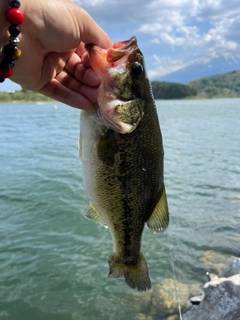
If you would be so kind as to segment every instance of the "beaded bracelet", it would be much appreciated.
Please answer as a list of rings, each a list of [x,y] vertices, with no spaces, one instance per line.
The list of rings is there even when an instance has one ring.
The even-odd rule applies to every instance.
[[[5,16],[6,20],[11,24],[8,30],[10,35],[8,39],[9,43],[3,47],[2,55],[0,55],[0,83],[2,83],[5,79],[10,77],[13,72],[12,68],[13,68],[15,63],[14,60],[17,60],[21,54],[21,50],[17,46],[19,42],[19,38],[18,37],[20,33],[20,29],[18,26],[22,23],[24,19],[24,14],[19,10],[20,4],[21,6],[20,0],[9,0],[10,8],[6,11]]]

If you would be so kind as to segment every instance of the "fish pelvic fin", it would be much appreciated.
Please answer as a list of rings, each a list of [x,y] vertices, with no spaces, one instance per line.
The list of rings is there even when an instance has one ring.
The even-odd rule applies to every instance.
[[[118,146],[114,137],[113,131],[108,129],[106,130],[100,134],[98,143],[97,147],[98,155],[99,159],[104,163],[109,166],[116,167],[119,165],[120,159],[119,153]]]
[[[164,232],[166,229],[168,225],[169,221],[169,214],[167,200],[165,189],[165,186],[163,186],[163,189],[159,200],[155,207],[153,212],[149,219],[147,221],[147,225],[150,230],[154,233]]]
[[[146,261],[141,252],[137,260],[129,262],[129,261],[125,262],[118,257],[116,253],[113,253],[109,260],[109,268],[110,266],[109,278],[115,278],[124,277],[127,284],[130,288],[135,289],[139,291],[146,291],[151,289],[151,281],[149,277],[148,269]]]
[[[104,226],[106,228],[108,228],[107,224],[104,221],[101,216],[95,208],[91,202],[89,202],[89,204],[85,214],[85,217],[88,219],[93,220]]]

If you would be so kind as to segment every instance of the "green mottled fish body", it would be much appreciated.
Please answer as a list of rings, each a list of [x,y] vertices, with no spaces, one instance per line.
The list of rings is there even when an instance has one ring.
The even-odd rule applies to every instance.
[[[121,127],[130,132],[121,133],[122,129],[117,128],[114,131],[114,119],[109,129],[99,115],[99,110],[93,109],[81,112],[81,155],[84,186],[89,202],[89,206],[86,214],[87,218],[95,220],[108,227],[112,236],[114,246],[113,253],[109,260],[110,271],[109,277],[124,277],[128,285],[141,291],[151,289],[151,283],[146,262],[141,252],[141,240],[144,227],[146,222],[152,232],[157,233],[165,230],[168,224],[168,210],[163,177],[163,150],[162,139],[156,109],[149,81],[144,73],[140,79],[133,78],[127,85],[131,85],[131,91],[135,90],[132,82],[140,81],[141,87],[136,97],[135,102],[139,107],[133,106],[135,99],[131,99],[132,114],[137,113],[136,119],[124,122],[129,116],[125,118],[121,115]],[[134,47],[141,56],[139,49]],[[135,128],[127,126],[124,124],[129,124]]]

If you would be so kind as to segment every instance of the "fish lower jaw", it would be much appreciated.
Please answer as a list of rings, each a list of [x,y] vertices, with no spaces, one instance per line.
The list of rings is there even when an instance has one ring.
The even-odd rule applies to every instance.
[[[136,129],[138,123],[130,124],[131,123],[126,123],[118,119],[117,113],[115,111],[116,107],[120,105],[122,105],[129,102],[130,101],[113,100],[106,105],[102,108],[100,104],[97,112],[98,113],[98,117],[102,124],[106,126],[107,128],[119,133],[124,134],[130,133]]]
[[[119,124],[121,129],[120,129],[119,133],[124,134],[130,133],[134,131],[136,129],[137,125],[138,124],[135,124],[133,125],[121,122]]]

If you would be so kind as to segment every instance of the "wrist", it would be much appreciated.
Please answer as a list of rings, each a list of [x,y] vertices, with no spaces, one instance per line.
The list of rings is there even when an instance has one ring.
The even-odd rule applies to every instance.
[[[5,18],[5,14],[7,10],[9,7],[8,0],[1,0],[0,7],[0,31],[0,47],[1,51],[5,43],[7,38],[7,34],[8,24]]]
[[[1,43],[0,62],[0,82],[3,82],[7,78],[11,76],[13,72],[13,68],[15,64],[15,60],[19,58],[21,54],[21,50],[18,49],[18,46],[20,30],[19,26],[24,21],[24,16],[20,8],[21,4],[20,0],[8,0],[10,1],[4,0],[5,6],[3,2],[0,9],[1,13],[4,13],[4,20],[7,22],[5,27],[3,27],[2,32],[6,34],[2,36],[2,40],[5,41],[5,38],[8,37],[8,43],[6,44]],[[6,8],[5,12],[2,11]],[[8,3],[8,8],[6,5]],[[5,30],[8,29],[8,32]]]

